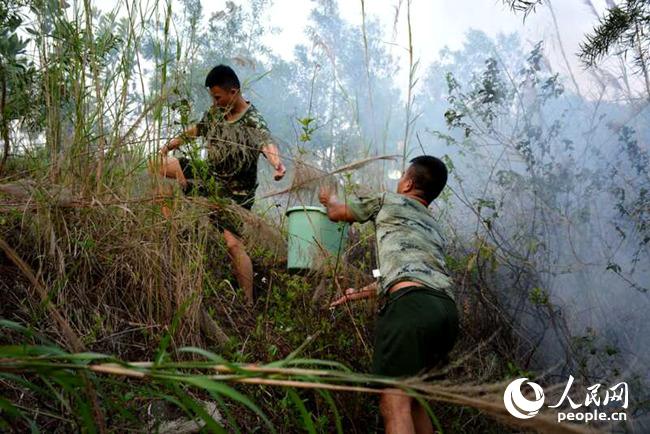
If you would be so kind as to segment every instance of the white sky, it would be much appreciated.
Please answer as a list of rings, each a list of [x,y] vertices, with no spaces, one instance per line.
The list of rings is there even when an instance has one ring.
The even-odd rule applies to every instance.
[[[515,14],[500,0],[411,0],[411,22],[416,60],[420,59],[420,72],[424,71],[431,62],[436,59],[440,50],[446,46],[456,49],[462,46],[467,31],[471,28],[481,30],[491,37],[501,33],[518,32],[523,40],[531,46],[543,38],[546,42],[547,52],[555,69],[564,74],[568,73],[566,65],[561,56],[552,18],[548,6],[542,5],[524,21],[522,14]],[[572,69],[584,93],[589,93],[591,78],[583,69],[576,55],[579,43],[598,21],[586,0],[550,0],[557,18],[564,49]],[[304,41],[304,31],[313,2],[307,0],[275,0],[269,11],[271,25],[278,28],[279,33],[268,37],[266,43],[277,53],[286,58],[291,58],[296,41]],[[401,0],[365,0],[366,16],[378,19],[383,28],[387,45],[398,58],[401,64],[400,73],[397,79],[403,88],[407,87],[408,78],[406,4],[408,0],[402,2],[395,40],[393,33],[396,7]],[[351,24],[362,26],[361,0],[338,0],[341,16]],[[225,0],[202,1],[206,15],[224,7]],[[602,15],[606,9],[605,0],[591,0],[598,13]]]
[[[532,41],[548,36],[554,35],[553,24],[547,8],[542,6],[523,23],[522,16],[513,12],[499,0],[411,0],[411,20],[416,51],[423,63],[427,63],[436,57],[439,50],[445,46],[458,49],[462,44],[466,31],[471,28],[479,29],[491,36],[516,31]],[[280,34],[268,39],[269,44],[283,55],[290,56],[294,42],[303,39],[303,32],[311,7],[312,2],[308,0],[275,0],[270,12],[271,23],[281,30]],[[554,0],[552,4],[556,11],[563,39],[569,52],[577,52],[577,45],[584,33],[591,29],[597,20],[583,0]],[[379,19],[389,41],[392,35],[395,10],[400,0],[366,0],[366,14]],[[342,17],[352,24],[361,26],[361,0],[338,0]],[[398,26],[397,43],[407,47],[406,21],[406,0],[402,0],[402,4]],[[226,0],[218,0],[202,4],[207,12],[222,9]],[[605,0],[592,0],[599,13],[605,10]]]
[[[561,56],[553,21],[547,5],[550,1],[555,11],[565,51],[571,67],[585,96],[596,96],[589,91],[594,88],[590,74],[584,71],[576,55],[579,43],[598,21],[588,4],[589,0],[546,0],[524,22],[522,14],[515,14],[500,0],[411,0],[411,22],[416,60],[420,60],[420,72],[425,71],[428,65],[437,58],[439,51],[446,46],[456,49],[461,47],[468,29],[482,30],[489,36],[505,33],[517,32],[525,43],[531,46],[542,39],[546,41],[546,50],[555,70],[566,76],[567,66]],[[278,33],[267,35],[265,42],[276,53],[287,59],[292,58],[295,45],[305,41],[304,30],[314,3],[309,0],[274,0],[267,13],[269,24],[277,29]],[[396,78],[399,88],[407,89],[408,77],[406,8],[407,0],[401,0],[400,16],[397,26],[397,33],[393,34],[395,11],[400,0],[365,0],[366,16],[380,20],[387,46],[400,63],[400,72]],[[353,25],[362,26],[361,0],[338,0],[341,17]],[[201,0],[206,22],[211,13],[225,9],[226,0]],[[598,14],[603,14],[606,9],[606,0],[590,0]],[[104,10],[113,6],[120,0],[103,0],[92,4]],[[248,7],[248,0],[237,0],[234,2]],[[568,80],[566,86],[573,86]]]

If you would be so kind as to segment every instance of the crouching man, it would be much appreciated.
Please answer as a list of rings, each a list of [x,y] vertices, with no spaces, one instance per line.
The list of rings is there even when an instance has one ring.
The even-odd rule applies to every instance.
[[[421,156],[411,160],[410,166],[398,182],[397,193],[384,192],[340,203],[333,191],[323,187],[320,192],[320,201],[327,209],[328,217],[334,221],[361,222],[374,221],[376,230],[377,258],[380,276],[378,282],[358,291],[351,288],[340,298],[332,303],[332,307],[351,300],[377,296],[381,305],[376,325],[373,361],[373,374],[392,377],[409,377],[431,370],[444,360],[456,341],[458,330],[458,315],[454,299],[452,281],[446,269],[443,249],[444,241],[428,207],[440,194],[447,182],[447,168],[440,159],[430,156]],[[387,389],[380,399],[380,408],[387,434],[434,433],[431,421],[423,408],[415,399],[401,394],[395,389]]]
[[[240,80],[230,66],[218,65],[211,70],[205,80],[205,85],[212,99],[212,105],[197,124],[190,126],[183,134],[170,140],[160,151],[162,162],[157,169],[161,176],[176,179],[186,193],[196,189],[199,195],[211,196],[211,192],[202,183],[216,185],[216,194],[249,210],[253,207],[257,185],[257,165],[260,152],[274,169],[274,178],[277,182],[284,176],[286,169],[280,158],[278,148],[274,143],[265,121],[253,104],[242,96]],[[236,216],[223,213],[220,222],[229,256],[233,264],[233,273],[249,304],[253,305],[253,265],[241,238],[243,223]],[[200,136],[206,139],[208,155],[205,173],[199,169],[201,162],[188,158],[178,159],[167,154],[171,151],[177,149],[188,140]]]

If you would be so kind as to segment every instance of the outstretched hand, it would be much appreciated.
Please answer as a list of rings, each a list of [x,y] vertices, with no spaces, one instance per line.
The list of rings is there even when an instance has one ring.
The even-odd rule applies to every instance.
[[[330,303],[329,307],[332,308],[352,300],[354,300],[358,298],[363,298],[361,297],[355,297],[355,295],[360,295],[359,291],[353,288],[349,288],[345,291],[344,295],[336,299]]]
[[[281,180],[284,176],[286,172],[286,168],[282,162],[281,161],[275,169],[274,173],[274,177],[275,181],[277,181]]]
[[[326,183],[324,183],[320,186],[319,195],[319,199],[320,203],[326,207],[328,206],[330,199],[334,194],[334,191],[331,186]]]

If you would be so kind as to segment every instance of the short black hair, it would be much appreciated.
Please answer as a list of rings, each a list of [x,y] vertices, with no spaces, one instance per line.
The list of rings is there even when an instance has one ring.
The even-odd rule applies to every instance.
[[[229,90],[233,88],[240,89],[240,82],[236,74],[232,68],[226,65],[221,64],[214,67],[208,74],[205,80],[205,86],[210,89],[214,86],[219,86],[225,90]]]
[[[415,157],[410,161],[411,165],[407,171],[409,178],[414,182],[415,189],[422,193],[422,198],[426,200],[428,205],[438,197],[446,185],[448,177],[448,171],[446,166],[443,161],[435,157],[427,155]]]

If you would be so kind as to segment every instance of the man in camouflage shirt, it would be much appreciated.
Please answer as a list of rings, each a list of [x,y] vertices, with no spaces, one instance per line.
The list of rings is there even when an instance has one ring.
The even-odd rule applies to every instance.
[[[233,70],[225,65],[218,65],[212,69],[206,78],[205,83],[213,99],[213,104],[198,123],[190,127],[180,136],[172,139],[161,149],[162,163],[159,174],[177,180],[185,192],[196,191],[200,194],[208,196],[213,194],[234,202],[249,210],[252,208],[257,186],[257,163],[260,152],[273,167],[275,180],[280,180],[286,171],[265,121],[255,106],[242,97],[239,79]],[[219,218],[229,255],[233,263],[233,272],[249,303],[253,303],[253,271],[251,259],[246,252],[240,237],[240,224],[232,214],[225,218]],[[188,138],[203,137],[207,145],[207,161],[186,157],[178,159],[167,155],[170,150],[178,149]]]
[[[432,156],[422,156],[411,160],[411,164],[398,183],[397,193],[386,192],[339,202],[335,195],[326,188],[321,189],[320,202],[326,206],[329,218],[334,221],[362,222],[371,221],[375,223],[379,281],[359,291],[350,289],[331,305],[335,306],[350,300],[379,296],[381,307],[375,327],[375,345],[373,357],[373,373],[393,377],[406,377],[424,373],[442,363],[455,343],[458,332],[458,317],[453,289],[453,283],[446,268],[444,256],[444,241],[441,232],[428,207],[444,188],[447,180],[447,169],[442,161]],[[394,394],[395,389],[388,389],[381,397],[380,407],[387,433],[433,433],[431,422],[424,409],[418,402],[407,396]]]
[[[201,164],[189,158],[181,158],[179,162],[186,178],[197,179],[205,183],[211,178],[218,180],[217,189],[220,196],[231,198],[240,205],[250,210],[254,201],[254,195],[257,184],[257,163],[260,152],[269,146],[274,146],[265,120],[253,104],[249,103],[245,111],[233,120],[226,120],[226,109],[213,105],[196,125],[197,135],[205,138],[207,145],[207,173],[196,173],[202,170],[195,166]],[[202,191],[208,190],[207,186],[201,185],[198,189]]]

